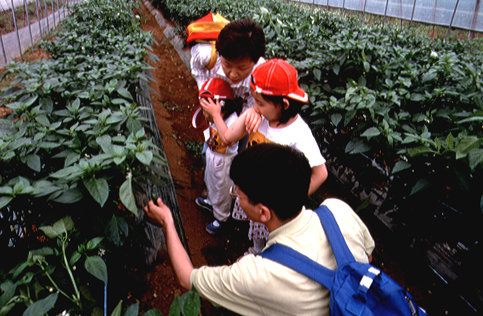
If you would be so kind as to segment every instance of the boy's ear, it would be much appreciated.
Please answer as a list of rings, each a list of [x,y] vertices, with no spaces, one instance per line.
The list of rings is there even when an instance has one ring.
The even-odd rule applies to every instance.
[[[289,108],[290,104],[289,100],[287,98],[283,98],[282,101],[283,101],[282,106],[284,110],[287,110]]]
[[[259,216],[260,222],[264,224],[268,222],[272,218],[272,214],[270,209],[264,205],[263,204],[259,204],[258,214]]]

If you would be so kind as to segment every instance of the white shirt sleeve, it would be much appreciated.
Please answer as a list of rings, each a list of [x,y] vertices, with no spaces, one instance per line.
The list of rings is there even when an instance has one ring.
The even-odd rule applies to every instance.
[[[191,49],[191,56],[190,63],[191,71],[192,75],[196,81],[200,90],[204,82],[212,77],[211,72],[204,67],[210,62],[211,58],[211,54],[212,48],[211,44],[200,43],[195,45]]]

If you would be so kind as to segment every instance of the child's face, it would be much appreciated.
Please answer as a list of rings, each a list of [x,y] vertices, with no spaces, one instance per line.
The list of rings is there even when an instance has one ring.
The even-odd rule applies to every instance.
[[[224,72],[227,77],[232,84],[236,84],[247,78],[251,73],[255,64],[249,57],[233,61],[225,59],[224,57],[220,56],[221,64]]]
[[[262,115],[271,123],[276,123],[280,120],[282,111],[282,107],[280,104],[276,104],[270,101],[265,100],[262,95],[256,92],[252,88],[251,93],[255,100],[255,105],[254,107],[255,111]]]

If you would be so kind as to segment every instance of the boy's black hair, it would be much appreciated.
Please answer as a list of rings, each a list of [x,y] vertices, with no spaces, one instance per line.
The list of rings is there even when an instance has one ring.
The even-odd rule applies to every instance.
[[[265,53],[265,36],[263,30],[258,23],[250,19],[240,19],[228,23],[219,33],[216,43],[216,48],[220,55],[221,56],[230,61],[234,61],[248,57],[255,63],[257,63],[260,57],[264,57]]]
[[[281,107],[281,117],[278,124],[283,124],[287,122],[288,120],[296,115],[300,112],[302,107],[305,103],[283,96],[274,96],[262,94],[260,94],[263,98],[264,100],[269,101],[275,104],[276,105]],[[288,100],[290,105],[287,109],[284,109],[284,106],[283,99],[287,99]]]
[[[235,100],[231,99],[227,99],[223,101],[226,102],[222,108],[223,118],[225,121],[233,112],[237,112],[238,115],[239,111],[240,113],[241,107]]]
[[[307,159],[303,153],[291,147],[273,143],[263,143],[254,146],[248,147],[239,153],[233,160],[230,171],[230,176],[253,204],[260,203],[272,209],[280,220],[284,220],[293,218],[298,215],[308,197],[308,193],[311,176],[311,169]]]

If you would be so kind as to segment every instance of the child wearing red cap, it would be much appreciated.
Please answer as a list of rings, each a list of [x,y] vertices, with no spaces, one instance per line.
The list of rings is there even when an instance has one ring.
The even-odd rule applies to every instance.
[[[250,93],[250,75],[253,69],[259,64],[264,62],[265,48],[265,36],[262,28],[254,21],[250,19],[239,19],[226,24],[221,30],[216,40],[216,50],[218,54],[214,66],[207,67],[212,61],[213,46],[209,43],[199,43],[191,47],[191,58],[190,62],[191,72],[196,81],[199,89],[208,79],[215,77],[223,79],[229,82],[235,99],[242,99],[244,103],[243,108],[253,107],[254,101]]]
[[[287,62],[281,59],[271,59],[260,65],[252,72],[251,92],[255,100],[255,107],[246,111],[225,131],[224,138],[227,142],[236,141],[249,133],[248,146],[253,146],[259,143],[273,142],[293,147],[301,151],[308,159],[311,167],[312,173],[308,196],[312,195],[326,179],[328,174],[324,158],[321,154],[317,143],[309,127],[298,114],[303,104],[308,102],[308,95],[298,85],[296,69]],[[262,250],[268,237],[268,229],[262,224],[250,221],[249,239],[254,240],[254,247],[250,247],[249,253],[257,254]],[[202,105],[204,110],[210,113],[213,117],[215,124],[221,123],[219,109],[211,105]],[[232,217],[243,220],[246,216],[236,200]]]
[[[240,19],[229,22],[218,14],[211,13],[201,19],[205,22],[209,21],[216,25],[216,31],[219,27],[219,33],[216,35],[215,50],[212,42],[200,43],[199,38],[189,37],[187,41],[191,46],[191,51],[190,70],[200,90],[205,82],[211,78],[219,78],[228,81],[237,104],[241,104],[241,109],[238,113],[242,112],[248,108],[252,108],[255,102],[250,92],[250,75],[254,68],[265,61],[264,57],[265,53],[265,36],[263,30],[259,24],[250,19]],[[205,209],[211,210],[211,203],[209,199],[198,198],[195,201],[197,205]],[[247,138],[245,137],[239,141],[238,145],[240,150],[246,147]],[[207,144],[204,143],[202,154],[204,164],[206,164],[206,153]],[[214,34],[205,36],[209,37]]]
[[[232,199],[229,193],[229,188],[234,184],[229,175],[229,169],[232,160],[237,153],[238,145],[238,141],[228,142],[224,141],[224,134],[230,125],[235,122],[238,117],[236,104],[234,100],[230,86],[228,82],[219,78],[211,78],[204,83],[199,92],[200,103],[216,106],[220,109],[220,120],[217,125],[214,124],[212,116],[207,112],[203,110],[203,114],[209,123],[209,127],[204,132],[206,142],[208,146],[206,153],[206,162],[204,178],[208,194],[207,198],[211,203],[211,207],[204,207],[212,210],[215,220],[206,227],[207,232],[211,234],[216,234],[222,228],[222,224],[230,217],[232,205]],[[197,198],[197,205],[205,205],[206,200],[201,197]]]

